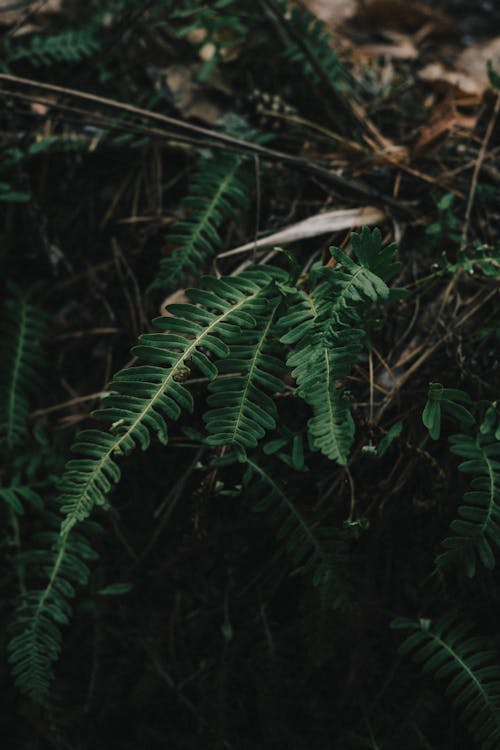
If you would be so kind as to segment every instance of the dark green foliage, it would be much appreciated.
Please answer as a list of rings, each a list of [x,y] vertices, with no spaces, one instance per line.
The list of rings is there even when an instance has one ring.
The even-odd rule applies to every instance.
[[[298,316],[285,315],[281,323],[274,319],[281,301],[276,281],[285,281],[287,275],[274,267],[253,267],[234,278],[206,279],[207,290],[189,290],[190,301],[201,306],[171,305],[168,309],[170,315],[153,321],[160,332],[142,335],[132,352],[146,364],[118,372],[110,385],[111,395],[93,417],[109,426],[109,433],[88,429],[79,435],[72,449],[82,457],[70,461],[62,481],[62,509],[67,515],[62,529],[67,529],[90,514],[94,505],[104,505],[111,487],[121,476],[115,457],[130,453],[137,444],[145,451],[153,431],[164,445],[169,440],[164,416],[176,420],[183,409],[192,410],[192,397],[181,381],[189,375],[191,363],[213,382],[220,369],[201,349],[207,350],[218,359],[228,359],[223,371],[240,370],[243,374],[225,384],[224,379],[212,387],[209,405],[213,407],[206,416],[211,444],[253,446],[274,423],[275,407],[269,407],[268,395],[261,389],[275,391],[281,388],[277,376],[283,369],[268,342],[274,326],[279,330],[292,319],[299,329],[298,352],[287,359],[299,386],[298,393],[317,411],[308,424],[315,446],[340,463],[346,462],[354,431],[348,403],[335,384],[335,379],[345,377],[359,350],[357,339],[363,332],[350,330],[339,322],[349,308],[349,293],[354,294],[353,303],[365,298],[374,299],[375,278],[368,269],[349,261],[348,274],[335,268],[319,286],[321,316],[311,335],[304,332],[311,322],[311,313],[301,308]],[[331,326],[329,318],[337,306],[340,288],[342,295],[342,305]],[[295,334],[281,339],[284,344],[297,340]],[[289,298],[294,301],[303,294],[296,289]]]
[[[65,565],[72,544],[74,527],[87,518],[96,506],[107,506],[109,492],[122,476],[116,459],[132,452],[136,445],[146,451],[153,435],[165,446],[169,439],[166,419],[176,421],[183,411],[193,411],[193,397],[184,383],[194,366],[210,382],[207,414],[208,445],[235,447],[238,460],[243,461],[246,448],[255,447],[268,430],[276,428],[277,409],[273,396],[283,390],[284,361],[283,344],[297,346],[287,359],[298,384],[298,395],[312,406],[314,414],[307,424],[312,446],[343,465],[347,460],[355,429],[348,400],[336,380],[345,378],[358,356],[364,335],[363,328],[352,329],[346,321],[354,319],[361,325],[357,305],[367,300],[371,302],[390,296],[384,281],[369,270],[372,263],[385,276],[394,251],[381,251],[379,234],[364,231],[357,241],[359,265],[341,253],[342,265],[334,269],[317,268],[311,275],[311,293],[292,286],[287,274],[276,267],[255,266],[234,277],[204,279],[205,288],[187,290],[191,304],[171,304],[166,315],[153,321],[158,332],[143,334],[132,351],[141,363],[116,373],[108,389],[112,392],[92,416],[109,430],[86,429],[78,435],[72,449],[78,456],[69,461],[60,484],[59,508],[64,516],[61,528],[61,547],[56,548],[51,564],[45,564],[49,579],[46,589],[26,594],[21,630],[29,631],[24,641],[21,632],[15,643],[23,642],[23,649],[33,648],[33,663],[38,663],[38,629],[46,624],[42,614],[54,591],[65,593]],[[328,599],[332,608],[345,609],[350,596],[338,568],[343,564],[342,541],[334,527],[316,528],[298,508],[295,501],[255,460],[248,458],[248,468],[260,496],[259,508],[268,508],[279,525],[279,536],[287,538],[287,548],[294,562],[311,575],[323,608]],[[299,435],[293,437],[291,456],[284,450],[288,437],[266,451],[282,453],[291,467],[304,471],[304,445]],[[60,644],[52,627],[50,658],[55,658]],[[64,613],[63,623],[69,615],[61,599],[58,604]],[[31,615],[36,621],[31,631],[27,624]],[[83,581],[87,573],[81,568],[78,579]],[[287,326],[291,331],[277,340]],[[40,682],[37,695],[44,691]],[[19,684],[26,689],[25,678]]]
[[[495,565],[495,553],[500,544],[500,436],[495,435],[494,427],[490,432],[489,428],[475,436],[463,434],[450,436],[450,451],[464,459],[458,466],[459,471],[473,475],[469,491],[464,494],[463,502],[458,509],[459,519],[454,520],[450,526],[453,536],[447,537],[442,544],[447,550],[439,555],[436,562],[440,568],[452,564],[464,566],[469,577],[475,576],[478,558],[486,568],[492,569]]]
[[[352,234],[357,263],[338,247],[331,250],[338,263],[334,268],[317,268],[313,270],[318,276],[318,283],[309,293],[301,290],[294,295],[291,310],[282,320],[283,327],[289,331],[280,338],[283,343],[296,345],[287,361],[297,382],[299,395],[311,406],[314,415],[308,424],[313,446],[340,464],[346,464],[354,436],[354,425],[347,396],[337,382],[346,378],[359,356],[366,335],[360,323],[367,304],[388,299],[391,293],[385,282],[401,267],[393,260],[396,249],[395,244],[382,249],[380,231],[365,228],[360,235]]]
[[[471,400],[468,394],[460,390],[443,388],[442,384],[436,383],[431,383],[429,389],[428,398],[422,416],[422,421],[429,431],[430,436],[434,441],[439,438],[441,430],[441,414],[442,408],[448,414],[464,425],[469,425],[474,424],[474,418],[468,409],[463,406],[459,402],[470,404]]]
[[[174,223],[167,237],[167,242],[175,247],[172,254],[160,262],[160,271],[152,286],[156,288],[175,289],[183,285],[187,274],[199,274],[204,271],[207,261],[220,246],[219,230],[223,222],[235,216],[235,210],[248,204],[248,192],[243,174],[247,175],[246,169],[242,169],[245,159],[241,156],[230,154],[218,155],[217,157],[201,158],[192,179],[188,196],[184,199],[182,209],[186,214],[185,218]]]
[[[340,60],[332,45],[331,36],[325,24],[303,7],[296,5],[291,9],[290,18],[290,23],[303,40],[309,53],[333,85],[340,88],[345,84],[344,70]],[[285,58],[317,85],[321,84],[318,74],[300,46],[295,40],[290,40],[284,53]],[[286,4],[282,2],[282,6],[286,11]]]
[[[87,3],[21,3],[2,17],[4,70],[19,77],[3,79],[0,261],[8,300],[2,330],[0,417],[10,396],[17,416],[0,444],[0,643],[13,671],[0,670],[0,732],[9,748],[136,748],[281,749],[462,750],[498,747],[499,676],[495,622],[500,603],[495,562],[500,541],[499,509],[498,314],[498,216],[493,158],[498,149],[497,106],[486,97],[474,139],[464,127],[425,155],[425,168],[409,169],[403,157],[429,119],[428,83],[418,78],[419,60],[367,58],[351,53],[373,36],[366,3],[338,34],[316,19],[300,0],[155,0],[92,0]],[[389,206],[379,230],[332,229],[332,237],[301,237],[285,248],[225,254],[227,248],[308,218],[320,225],[320,211],[352,209],[371,218],[377,206]],[[8,292],[9,278],[25,289],[43,278],[43,303],[55,321],[50,334],[20,323],[24,303],[35,310],[35,293]],[[400,611],[408,612],[406,646],[437,679],[418,678],[387,624]],[[273,152],[224,151],[220,132],[248,141],[273,142]],[[465,624],[471,613],[492,642],[471,636]],[[441,36],[426,36],[425,56],[440,48]],[[107,527],[103,542],[94,540],[94,517]],[[401,237],[400,260],[395,246],[381,237]],[[43,369],[44,341],[50,343],[50,361]],[[225,114],[214,126],[211,111]],[[213,278],[199,278],[212,265]]]
[[[216,152],[199,157],[190,181],[188,194],[182,202],[180,209],[185,216],[173,223],[166,238],[169,245],[173,245],[173,251],[168,257],[161,260],[159,272],[151,288],[176,289],[184,285],[187,275],[199,275],[206,270],[207,262],[221,247],[221,230],[225,222],[236,218],[238,210],[248,206],[253,189],[255,172],[249,164],[248,158],[238,154]],[[225,121],[224,132],[228,135],[248,141],[262,142],[263,138],[238,117],[228,117]]]
[[[58,529],[60,516],[44,513],[44,521],[49,530],[39,533],[32,541],[41,548],[24,553],[17,562],[40,579],[49,579],[43,587],[29,590],[21,594],[12,622],[8,654],[16,684],[20,690],[37,703],[43,703],[53,677],[53,665],[59,659],[61,648],[61,627],[70,621],[72,610],[69,600],[75,596],[75,585],[86,585],[90,571],[87,564],[99,557],[88,543],[87,534],[97,528],[95,523],[81,524],[78,531],[67,532],[60,537]]]
[[[38,390],[41,370],[44,365],[43,346],[47,337],[48,328],[46,314],[30,302],[30,295],[10,283],[8,296],[4,304],[2,319],[2,327],[3,335],[0,341],[0,357],[2,364],[0,375],[0,446],[8,452],[23,442],[28,430],[29,398]]]
[[[35,35],[30,38],[28,43],[21,41],[9,41],[5,43],[5,59],[10,66],[21,61],[26,61],[35,67],[42,67],[60,63],[73,64],[92,57],[100,48],[100,41],[93,29],[75,29],[48,36]]]
[[[460,472],[474,475],[470,488],[464,495],[463,501],[458,510],[459,517],[449,525],[453,535],[442,541],[446,551],[438,556],[436,562],[438,567],[460,566],[464,569],[470,578],[476,574],[478,559],[488,570],[495,567],[495,548],[500,546],[500,423],[496,404],[489,404],[482,422],[478,429],[474,414],[462,405],[464,403],[473,408],[472,399],[463,391],[455,389],[445,389],[440,383],[431,383],[427,401],[421,418],[433,439],[438,440],[441,429],[441,411],[451,418],[472,429],[471,434],[463,433],[452,435],[449,439],[451,452],[464,459],[458,466]]]
[[[267,304],[267,308],[262,315],[256,316],[254,329],[245,333],[245,342],[232,345],[227,358],[216,364],[220,374],[237,372],[242,374],[219,378],[210,385],[207,403],[211,407],[204,417],[209,435],[207,442],[212,445],[237,445],[243,448],[256,446],[267,430],[273,429],[276,425],[277,409],[271,395],[283,390],[283,383],[279,376],[284,374],[285,368],[283,360],[274,355],[280,350],[275,339],[274,327],[276,322],[277,310],[281,301],[279,290],[275,288],[274,297],[270,295]]]
[[[294,565],[299,567],[304,574],[309,575],[314,586],[318,588],[322,597],[329,596],[329,604],[332,608],[343,609],[350,600],[349,586],[343,578],[341,570],[345,560],[345,545],[337,529],[331,526],[320,527],[307,519],[306,514],[295,497],[293,490],[279,486],[271,474],[256,461],[248,457],[247,462],[248,469],[244,477],[244,483],[251,487],[251,493],[260,498],[255,505],[255,511],[266,512],[277,531],[277,539],[285,539],[287,551]]]
[[[4,503],[15,515],[23,515],[25,503],[39,510],[43,509],[43,502],[37,492],[31,487],[18,484],[14,482],[8,486],[0,486],[0,502]]]
[[[206,279],[207,290],[188,290],[192,305],[180,304],[168,306],[169,315],[153,321],[159,333],[143,334],[133,352],[145,364],[118,372],[109,386],[113,393],[93,415],[97,420],[108,425],[110,431],[84,430],[77,438],[72,450],[81,456],[69,462],[61,484],[61,507],[66,516],[63,526],[64,532],[89,515],[95,505],[104,505],[110,489],[121,477],[115,457],[128,454],[138,445],[144,450],[149,446],[151,432],[165,445],[169,442],[165,417],[176,421],[183,410],[192,411],[193,398],[182,382],[189,375],[191,366],[195,366],[211,381],[217,376],[217,368],[203,349],[219,358],[228,356],[230,344],[240,336],[240,330],[255,327],[255,320],[267,303],[266,290],[280,273],[264,267],[252,269],[237,277],[220,280]]]
[[[496,750],[500,741],[500,668],[497,661],[497,654],[485,638],[470,634],[471,627],[453,614],[434,623],[424,618],[416,622],[405,619],[398,619],[392,622],[392,628],[405,629],[413,631],[400,648],[402,654],[411,655],[416,662],[420,664],[424,674],[428,674],[438,680],[446,680],[447,686],[445,694],[453,701],[459,717],[468,727],[483,750]]]

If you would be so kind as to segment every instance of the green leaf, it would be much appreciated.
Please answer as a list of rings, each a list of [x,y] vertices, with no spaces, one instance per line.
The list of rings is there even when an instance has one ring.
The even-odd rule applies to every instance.
[[[129,582],[116,583],[110,584],[100,589],[97,593],[101,596],[120,596],[129,593],[133,588],[133,584]]]

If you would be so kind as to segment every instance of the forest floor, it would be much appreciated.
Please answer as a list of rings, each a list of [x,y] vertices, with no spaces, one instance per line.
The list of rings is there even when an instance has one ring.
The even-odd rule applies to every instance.
[[[6,664],[17,633],[41,633],[37,680],[1,671],[0,737],[6,750],[146,750],[158,748],[459,750],[500,747],[500,675],[498,618],[500,590],[493,559],[500,544],[499,366],[500,190],[500,9],[495,2],[386,0],[188,0],[0,1],[0,282],[5,302],[0,345],[0,509],[3,525],[0,549],[0,640]],[[230,446],[206,439],[202,417],[211,359],[210,344],[201,347],[200,372],[179,371],[173,379],[192,388],[194,412],[169,426],[168,448],[156,436],[121,462],[122,479],[103,508],[96,508],[74,553],[87,563],[66,557],[68,580],[58,585],[58,490],[77,430],[100,427],[91,414],[109,394],[113,374],[138,364],[137,338],[154,330],[150,320],[179,313],[190,298],[185,289],[202,286],[204,275],[236,278],[253,264],[292,272],[280,289],[285,299],[292,285],[340,267],[347,275],[353,235],[364,226],[380,229],[384,247],[395,241],[399,265],[386,283],[396,292],[361,320],[366,343],[340,386],[354,427],[345,459],[318,448],[289,366],[268,414],[280,414],[255,459],[241,450],[232,465]],[[318,584],[306,585],[308,563],[296,559],[286,522],[279,532],[250,509],[265,461],[286,504],[296,488],[314,530],[342,536],[338,564],[349,567],[349,592],[325,605]],[[389,625],[399,616],[410,617],[420,635],[456,645],[455,665],[466,663],[475,685],[452,698],[397,649],[404,639]],[[489,492],[484,516],[461,503],[475,469],[477,495]],[[454,539],[466,539],[450,571],[439,556],[456,517]],[[42,619],[53,588],[70,601]],[[473,455],[457,447],[457,433],[476,447]],[[60,659],[42,641],[50,628]],[[468,622],[476,640],[460,647]],[[22,674],[28,655],[15,656]],[[273,355],[284,332],[276,327]]]

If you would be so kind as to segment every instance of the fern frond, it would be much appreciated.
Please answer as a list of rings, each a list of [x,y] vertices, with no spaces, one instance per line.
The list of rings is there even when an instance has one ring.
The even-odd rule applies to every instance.
[[[43,502],[39,494],[31,486],[17,484],[13,482],[10,486],[0,486],[0,502],[3,502],[14,514],[19,515],[24,514],[24,507],[26,502],[38,510],[43,510]]]
[[[382,248],[380,231],[364,227],[361,233],[351,235],[357,260],[351,259],[341,248],[330,248],[339,265],[334,268],[314,267],[311,281],[316,284],[309,294],[301,289],[294,297],[290,311],[282,318],[282,327],[289,330],[281,337],[282,343],[294,345],[294,349],[289,355],[287,361],[298,384],[298,393],[311,407],[314,415],[308,424],[314,447],[341,465],[346,465],[354,436],[354,425],[348,401],[336,382],[345,378],[358,358],[366,335],[359,326],[367,304],[389,299],[391,291],[385,283],[401,266],[393,260],[396,249],[395,244]]]
[[[412,654],[414,660],[420,664],[423,672],[433,674],[435,679],[447,679],[448,685],[445,694],[450,696],[462,721],[466,722],[476,740],[481,743],[482,750],[496,750],[500,742],[500,667],[495,653],[485,638],[469,635],[471,627],[457,620],[455,614],[444,618],[434,624],[424,618],[416,622],[405,619],[395,620],[390,627],[406,629],[413,631],[400,648],[402,654]]]
[[[302,571],[311,576],[313,585],[330,591],[332,602],[343,600],[343,594],[338,593],[337,589],[344,584],[340,570],[345,558],[344,544],[337,529],[330,527],[319,527],[309,521],[297,503],[283,487],[278,484],[270,473],[249,457],[246,461],[248,468],[244,478],[244,483],[251,488],[251,493],[258,498],[254,510],[268,512],[271,521],[277,528],[277,539],[286,539],[286,548],[294,564],[301,567]]]
[[[354,426],[348,400],[337,386],[336,381],[346,377],[352,365],[358,358],[364,333],[358,329],[343,326],[334,331],[329,321],[331,306],[331,289],[328,284],[322,284],[319,289],[308,295],[302,291],[297,302],[283,321],[284,325],[296,324],[291,331],[280,338],[283,343],[296,342],[295,350],[290,353],[287,360],[298,386],[298,395],[312,407],[313,415],[307,424],[314,447],[328,457],[342,465],[346,465],[354,434]]]
[[[455,534],[443,540],[443,546],[447,550],[438,556],[436,562],[439,568],[454,565],[464,566],[469,577],[473,577],[476,571],[478,558],[486,568],[491,569],[496,565],[494,549],[500,547],[500,441],[492,432],[475,436],[461,434],[450,436],[451,452],[467,460],[459,464],[459,471],[475,475],[471,482],[471,489],[464,494],[463,502],[458,509],[459,518],[452,522],[450,528]]]
[[[283,383],[279,376],[285,372],[284,362],[276,355],[278,350],[273,331],[276,320],[276,313],[281,301],[280,294],[276,290],[264,314],[256,317],[256,328],[252,331],[246,331],[240,342],[230,346],[228,358],[217,363],[219,373],[237,373],[241,374],[215,380],[209,387],[208,405],[212,408],[205,414],[204,418],[209,436],[207,442],[211,445],[237,445],[243,448],[256,446],[267,430],[275,428],[277,411],[275,401],[269,395],[283,390]]]
[[[332,288],[335,298],[330,313],[333,322],[340,321],[348,314],[350,318],[359,319],[358,308],[363,305],[387,300],[391,295],[391,291],[385,282],[401,269],[401,263],[393,260],[398,246],[394,242],[382,248],[382,237],[379,228],[371,230],[364,226],[361,233],[352,233],[351,238],[355,260],[347,255],[341,248],[335,247],[329,248],[338,265],[333,269],[324,269],[325,276]],[[401,290],[391,290],[396,293]]]
[[[290,23],[302,38],[310,54],[316,61],[333,85],[338,88],[342,87],[345,78],[343,66],[337,54],[331,45],[331,35],[328,30],[326,24],[302,6],[293,6],[289,12]],[[300,46],[294,40],[290,40],[284,53],[286,59],[299,66],[308,77],[317,85],[321,83],[316,71]],[[282,3],[283,10],[287,11],[287,3]]]
[[[44,363],[43,346],[48,330],[46,313],[29,302],[29,295],[14,285],[9,284],[10,295],[5,302],[2,318],[3,337],[0,342],[0,359],[2,363],[0,378],[0,445],[4,445],[8,452],[22,442],[28,430],[29,398],[37,390],[40,380],[40,372]]]
[[[77,63],[85,59],[91,58],[100,48],[100,41],[92,29],[75,29],[48,36],[34,35],[26,45],[16,41],[8,40],[5,56],[8,63],[13,63],[25,60],[35,67],[48,66],[55,63]]]
[[[222,154],[214,158],[202,159],[192,179],[188,196],[183,200],[183,209],[188,213],[187,218],[174,222],[166,240],[176,247],[169,257],[161,260],[159,273],[151,288],[175,289],[183,285],[188,273],[199,274],[206,266],[207,259],[211,257],[220,243],[219,229],[224,221],[234,218],[236,207],[244,207],[249,203],[248,190],[242,177],[242,166],[245,161],[244,157],[231,154]]]
[[[346,555],[342,559],[338,559],[335,569],[335,575],[325,579],[317,586],[307,591],[301,603],[302,618],[302,626],[310,657],[315,665],[321,666],[334,656],[337,645],[336,640],[332,636],[339,619],[338,614],[351,612],[357,608],[356,593],[350,579]]]
[[[190,289],[187,296],[196,304],[177,304],[169,306],[169,316],[156,319],[153,323],[160,332],[141,335],[138,345],[131,351],[146,364],[123,370],[116,374],[109,387],[113,393],[93,415],[97,420],[109,425],[110,432],[84,430],[76,439],[73,449],[80,457],[69,461],[61,483],[62,512],[67,514],[62,527],[63,532],[88,516],[95,505],[104,505],[112,485],[118,482],[121,474],[115,458],[130,453],[137,445],[146,450],[153,432],[164,445],[169,440],[165,418],[176,420],[183,409],[190,411],[193,405],[192,395],[182,383],[193,365],[212,381],[219,371],[205,350],[221,359],[229,354],[228,344],[241,340],[240,328],[254,328],[258,317],[267,306],[266,292],[275,279],[284,275],[277,269],[259,267],[247,271],[236,278],[205,279],[206,290]]]
[[[54,676],[53,665],[58,660],[61,649],[61,626],[68,624],[72,611],[69,601],[75,594],[75,585],[86,585],[90,571],[87,563],[99,557],[87,540],[87,533],[99,527],[89,522],[81,524],[78,531],[67,532],[62,536],[58,533],[59,517],[53,514],[46,514],[52,529],[38,535],[37,541],[44,547],[24,554],[22,563],[29,568],[33,567],[38,575],[45,575],[49,581],[44,588],[30,590],[23,594],[15,611],[10,628],[11,635],[7,648],[8,657],[18,689],[37,703],[43,703]]]

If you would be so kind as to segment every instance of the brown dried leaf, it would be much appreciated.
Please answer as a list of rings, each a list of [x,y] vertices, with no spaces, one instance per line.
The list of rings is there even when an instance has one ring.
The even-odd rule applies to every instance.
[[[378,27],[383,27],[410,30],[418,29],[425,25],[430,25],[429,33],[440,34],[457,34],[457,29],[452,19],[442,12],[423,3],[406,0],[361,0],[361,7],[364,14],[372,24]]]
[[[431,84],[437,90],[444,93],[452,94],[455,99],[460,99],[460,104],[464,106],[472,106],[480,103],[487,84],[486,78],[486,84],[479,81],[475,78],[458,71],[447,70],[439,61],[428,65],[418,72],[419,79]]]
[[[192,69],[182,65],[175,65],[159,71],[163,75],[176,103],[178,109],[185,118],[195,118],[208,125],[214,125],[224,113],[216,97],[211,95],[207,89],[196,82]]]
[[[189,303],[189,300],[186,295],[184,289],[178,289],[164,298],[164,299],[160,305],[159,310],[160,316],[166,317],[170,317],[173,315],[166,309],[168,305],[172,304],[185,303]]]
[[[358,5],[356,0],[303,0],[302,3],[307,9],[325,23],[331,29],[336,28],[356,14]]]
[[[360,208],[350,209],[337,209],[317,214],[299,222],[295,223],[265,237],[219,254],[219,259],[236,255],[252,250],[261,250],[278,245],[285,245],[302,240],[327,234],[346,229],[381,223],[385,218],[385,212],[380,208],[373,206],[365,206]]]
[[[435,107],[427,124],[422,127],[420,137],[414,149],[414,156],[419,158],[440,146],[456,126],[468,129],[473,129],[477,121],[477,116],[465,116],[459,113],[457,109],[457,103],[451,94],[449,95]]]
[[[357,50],[362,56],[371,57],[376,57],[383,56],[387,58],[405,60],[416,59],[418,56],[418,50],[412,39],[408,35],[392,30],[385,30],[384,35],[390,42],[386,44],[381,43],[377,44],[367,44],[359,46]]]
[[[482,86],[484,91],[489,85],[487,70],[487,64],[490,60],[495,71],[500,70],[500,37],[496,37],[484,43],[472,45],[462,52],[455,63],[458,70],[462,71],[475,80],[478,85]]]

